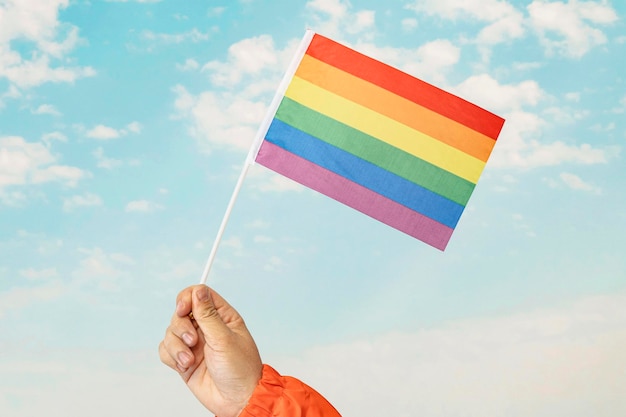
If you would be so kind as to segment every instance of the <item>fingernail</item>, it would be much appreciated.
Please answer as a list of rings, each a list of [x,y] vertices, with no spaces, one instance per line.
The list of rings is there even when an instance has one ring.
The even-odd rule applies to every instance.
[[[196,295],[199,301],[204,302],[208,301],[209,299],[209,295],[208,288],[205,286],[204,286],[197,291]]]
[[[193,337],[188,333],[184,333],[182,336],[183,341],[190,347],[192,346],[193,341]]]
[[[187,368],[191,360],[191,356],[185,352],[181,352],[178,354],[178,358],[179,364],[183,367]]]

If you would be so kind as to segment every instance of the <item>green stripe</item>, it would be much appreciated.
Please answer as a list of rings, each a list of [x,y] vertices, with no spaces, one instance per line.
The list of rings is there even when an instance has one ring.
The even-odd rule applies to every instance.
[[[284,97],[278,109],[275,117],[285,123],[306,133],[393,173],[459,204],[465,206],[473,190],[475,185],[466,180],[364,133],[308,108],[291,99]]]

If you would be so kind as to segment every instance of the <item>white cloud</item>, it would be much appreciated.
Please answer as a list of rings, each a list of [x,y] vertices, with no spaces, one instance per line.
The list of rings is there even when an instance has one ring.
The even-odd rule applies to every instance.
[[[182,64],[176,64],[176,68],[181,71],[194,71],[200,68],[200,64],[195,60],[193,59],[186,59],[184,63]]]
[[[55,106],[48,104],[42,104],[34,110],[33,111],[34,114],[45,114],[57,116],[60,116],[61,114],[56,108]]]
[[[0,77],[4,77],[19,87],[24,88],[34,87],[49,82],[57,83],[59,82],[72,83],[80,78],[90,77],[96,74],[95,70],[90,67],[74,67],[70,68],[64,67],[51,68],[49,56],[45,55],[23,61],[20,57],[17,63],[9,66],[0,67]],[[0,64],[3,58],[0,55]]]
[[[462,97],[493,112],[500,113],[513,110],[518,110],[527,106],[536,106],[541,100],[545,99],[547,95],[535,80],[530,80],[523,81],[517,84],[503,85],[486,73],[469,77],[455,88],[455,92]]]
[[[621,114],[626,112],[626,95],[625,95],[619,100],[619,104],[615,107],[612,110],[612,112],[617,114]]]
[[[370,10],[363,10],[355,13],[354,15],[354,19],[347,25],[346,30],[349,33],[354,34],[358,34],[375,28],[375,12]]]
[[[512,64],[512,68],[516,71],[528,71],[537,69],[541,68],[543,64],[539,62],[515,62]]]
[[[3,376],[0,387],[4,395],[0,397],[0,410],[10,410],[2,415],[14,417],[26,417],[42,415],[49,417],[60,417],[77,416],[87,412],[92,417],[103,417],[128,413],[137,413],[148,416],[175,415],[182,413],[189,415],[208,414],[207,410],[191,397],[187,388],[171,370],[159,363],[153,349],[117,351],[109,349],[41,349],[15,345],[11,342],[5,345],[0,363],[0,372]],[[97,402],[103,395],[117,400]],[[126,367],[122,370],[115,365],[124,363]],[[136,408],[142,402],[141,409]]]
[[[19,271],[20,276],[32,281],[44,281],[52,279],[58,277],[58,270],[54,267],[49,268],[39,269],[31,268],[23,269]]]
[[[44,144],[49,148],[51,147],[53,141],[66,142],[68,141],[68,139],[63,133],[56,131],[44,134],[41,139]]]
[[[530,16],[530,23],[539,36],[548,53],[557,53],[576,58],[580,58],[596,46],[605,44],[607,40],[606,36],[598,27],[612,24],[618,20],[618,16],[612,7],[605,1],[598,2],[570,0],[566,3],[560,1],[548,2],[541,0],[536,0],[526,7]]]
[[[13,85],[10,85],[7,91],[1,94],[0,97],[0,110],[2,110],[6,105],[5,103],[7,99],[13,99],[20,98],[22,95],[18,88]]]
[[[32,172],[31,177],[32,183],[37,184],[45,183],[54,181],[61,182],[70,187],[75,187],[79,181],[90,175],[78,167],[56,165],[45,167]]]
[[[147,30],[143,31],[141,35],[143,40],[152,41],[168,44],[178,44],[189,41],[189,42],[196,43],[206,41],[210,39],[210,33],[204,33],[195,28],[187,32],[174,34],[162,33],[157,33]]]
[[[111,127],[100,124],[86,132],[86,137],[102,140],[107,140],[112,139],[119,138],[121,135],[119,131]]]
[[[578,176],[571,173],[564,172],[560,174],[560,178],[570,189],[595,193],[596,194],[601,194],[601,189],[583,180]]]
[[[44,285],[33,287],[17,287],[9,288],[0,292],[0,319],[8,315],[27,308],[33,305],[41,302],[54,300],[59,298],[64,294],[65,290],[64,286],[56,279]]]
[[[603,133],[610,132],[615,130],[616,126],[615,122],[610,122],[605,125],[603,124],[596,124],[591,127],[591,130],[598,133]]]
[[[101,124],[95,126],[84,134],[89,138],[100,140],[107,140],[116,139],[131,133],[137,134],[141,132],[142,126],[139,122],[133,121],[124,128],[118,129],[108,126]]]
[[[11,207],[20,207],[24,205],[27,200],[27,196],[23,192],[17,191],[9,191],[3,190],[0,186],[0,204]]]
[[[133,133],[138,134],[142,131],[143,126],[138,122],[137,121],[133,121],[126,126],[126,130],[129,132]]]
[[[418,27],[418,23],[417,19],[411,18],[406,18],[401,21],[402,29],[407,32],[411,32],[414,30]]]
[[[306,7],[316,12],[320,12],[326,14],[329,18],[334,19],[341,19],[347,14],[348,10],[348,3],[340,0],[313,0],[306,3]]]
[[[95,70],[90,67],[75,67],[53,66],[52,60],[63,60],[80,42],[77,28],[71,25],[59,21],[59,11],[69,6],[69,0],[29,0],[4,2],[0,7],[0,78],[5,78],[12,84],[21,88],[26,88],[36,86],[49,82],[73,82],[79,78],[95,75]],[[19,39],[24,42],[24,53],[12,50],[12,42]]]
[[[291,191],[300,192],[306,188],[295,181],[271,171],[264,167],[255,164],[248,172],[248,176],[250,179],[252,187],[262,192],[284,192]]]
[[[576,103],[580,102],[581,94],[578,92],[570,92],[565,95],[565,98],[569,101],[576,102]]]
[[[442,39],[438,39],[425,43],[416,49],[412,49],[389,47],[379,47],[374,44],[366,42],[359,42],[353,48],[364,54],[398,68],[417,77],[438,85],[445,84],[445,74],[460,61],[460,49],[448,40]]]
[[[572,124],[580,120],[587,118],[591,114],[590,110],[584,109],[576,109],[568,107],[562,105],[549,107],[543,110],[543,114],[550,117],[554,121],[562,125],[568,124]]]
[[[222,15],[226,10],[226,7],[221,6],[219,7],[213,7],[208,10],[207,15],[209,17],[218,17]]]
[[[570,0],[566,2],[558,1],[535,0],[525,8],[529,17],[525,16],[524,11],[503,0],[414,0],[405,8],[431,16],[435,16],[454,21],[463,19],[487,23],[476,36],[475,41],[483,50],[484,56],[489,57],[489,52],[486,48],[500,43],[522,38],[526,33],[526,27],[530,26],[538,36],[548,53],[557,52],[572,57],[581,57],[593,47],[607,43],[606,35],[597,27],[609,25],[617,21],[618,17],[613,8],[605,1],[598,2]]]
[[[280,271],[281,268],[284,264],[284,262],[280,257],[276,256],[271,256],[267,261],[263,267],[263,271],[264,270],[268,272],[275,272]]]
[[[199,140],[201,149],[206,152],[210,152],[213,147],[224,149],[239,150],[244,151],[249,149],[258,127],[266,113],[267,103],[260,101],[253,101],[226,93],[219,94],[210,91],[206,91],[196,96],[190,93],[180,85],[173,88],[176,95],[175,106],[179,116],[187,119],[190,123],[190,133]]]
[[[253,239],[254,243],[261,244],[269,244],[274,242],[274,239],[271,237],[263,235],[255,235]]]
[[[476,40],[480,45],[493,45],[522,37],[525,31],[523,22],[524,18],[522,13],[506,1],[496,0],[467,0],[463,1],[451,0],[415,0],[405,7],[419,13],[423,13],[429,16],[438,16],[447,20],[469,19],[489,23],[478,34]]]
[[[7,137],[0,137],[0,187],[51,182],[60,182],[68,186],[75,186],[77,182],[89,176],[88,172],[75,167],[54,164],[58,160],[43,143],[26,142],[22,137],[11,136]]]
[[[77,208],[89,207],[102,206],[103,202],[100,196],[92,193],[86,193],[82,195],[75,195],[71,197],[64,199],[63,204],[63,210],[67,212],[71,212]]]
[[[163,206],[157,203],[146,200],[136,200],[128,203],[125,208],[125,212],[136,212],[145,213],[152,212],[163,209]]]
[[[230,46],[228,50],[228,56],[225,62],[216,60],[207,62],[201,69],[210,73],[210,78],[212,83],[217,86],[222,86],[231,87],[237,84],[247,75],[257,75],[265,70],[272,69],[276,70],[279,65],[281,52],[275,48],[273,38],[269,35],[261,35],[256,37],[244,39]]]
[[[444,82],[443,74],[459,62],[460,56],[460,49],[447,40],[439,39],[427,43],[419,47],[417,51],[417,56],[418,62],[414,63],[407,63],[401,66],[408,72],[413,73],[419,76],[434,80],[434,82]]]
[[[626,400],[622,392],[626,383],[626,356],[623,348],[626,344],[626,295],[610,295],[584,299],[571,306],[516,314],[503,317],[470,319],[451,322],[446,325],[413,332],[400,332],[339,344],[315,347],[296,358],[270,358],[270,362],[282,373],[297,376],[314,387],[324,387],[321,391],[343,415],[368,417],[378,415],[409,416],[419,415],[438,416],[545,417],[561,416],[576,417],[611,417],[626,414]]]
[[[238,252],[242,251],[244,249],[244,245],[242,241],[239,237],[234,236],[229,238],[222,241],[222,246],[230,248]]]
[[[98,290],[115,291],[120,290],[123,283],[121,280],[130,278],[130,275],[125,268],[134,263],[131,257],[124,254],[116,253],[110,254],[98,247],[91,249],[79,248],[78,252],[83,255],[83,259],[79,263],[78,267],[72,272],[73,283],[79,286],[88,286],[97,288]]]
[[[514,111],[507,114],[505,124],[489,162],[490,166],[508,168],[532,168],[561,165],[566,163],[587,165],[607,163],[611,158],[616,156],[619,152],[619,148],[595,148],[589,144],[570,144],[560,141],[545,143],[539,140],[545,122],[535,114],[522,111]]]
[[[359,34],[370,39],[375,32],[375,12],[371,10],[358,10],[353,12],[351,4],[347,1],[339,0],[312,0],[306,3],[306,8],[311,11],[315,24],[314,26],[317,31],[333,38],[341,38],[341,34],[345,32],[349,34]]]
[[[161,0],[104,0],[107,2],[117,2],[126,3],[130,2],[145,3],[155,3],[163,1]]]
[[[122,165],[122,161],[118,159],[109,158],[104,155],[104,151],[102,147],[98,147],[92,154],[96,158],[97,162],[97,167],[105,169],[113,169]]]

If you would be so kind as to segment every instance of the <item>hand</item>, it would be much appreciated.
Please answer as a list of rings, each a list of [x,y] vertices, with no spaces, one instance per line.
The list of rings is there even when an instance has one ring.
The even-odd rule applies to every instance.
[[[191,391],[206,408],[220,417],[237,417],[246,405],[262,375],[262,364],[257,347],[242,318],[222,297],[204,285],[190,286],[180,292],[177,298],[176,310],[166,331],[164,339],[158,347],[161,361],[179,373]],[[193,312],[193,320],[188,316]]]

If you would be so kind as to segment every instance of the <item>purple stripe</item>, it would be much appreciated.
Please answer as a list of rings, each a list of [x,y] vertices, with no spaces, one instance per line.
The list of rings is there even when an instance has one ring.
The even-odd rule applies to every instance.
[[[349,206],[384,223],[443,251],[452,235],[453,229],[433,220],[334,173],[293,154],[264,140],[255,161],[270,169]]]

